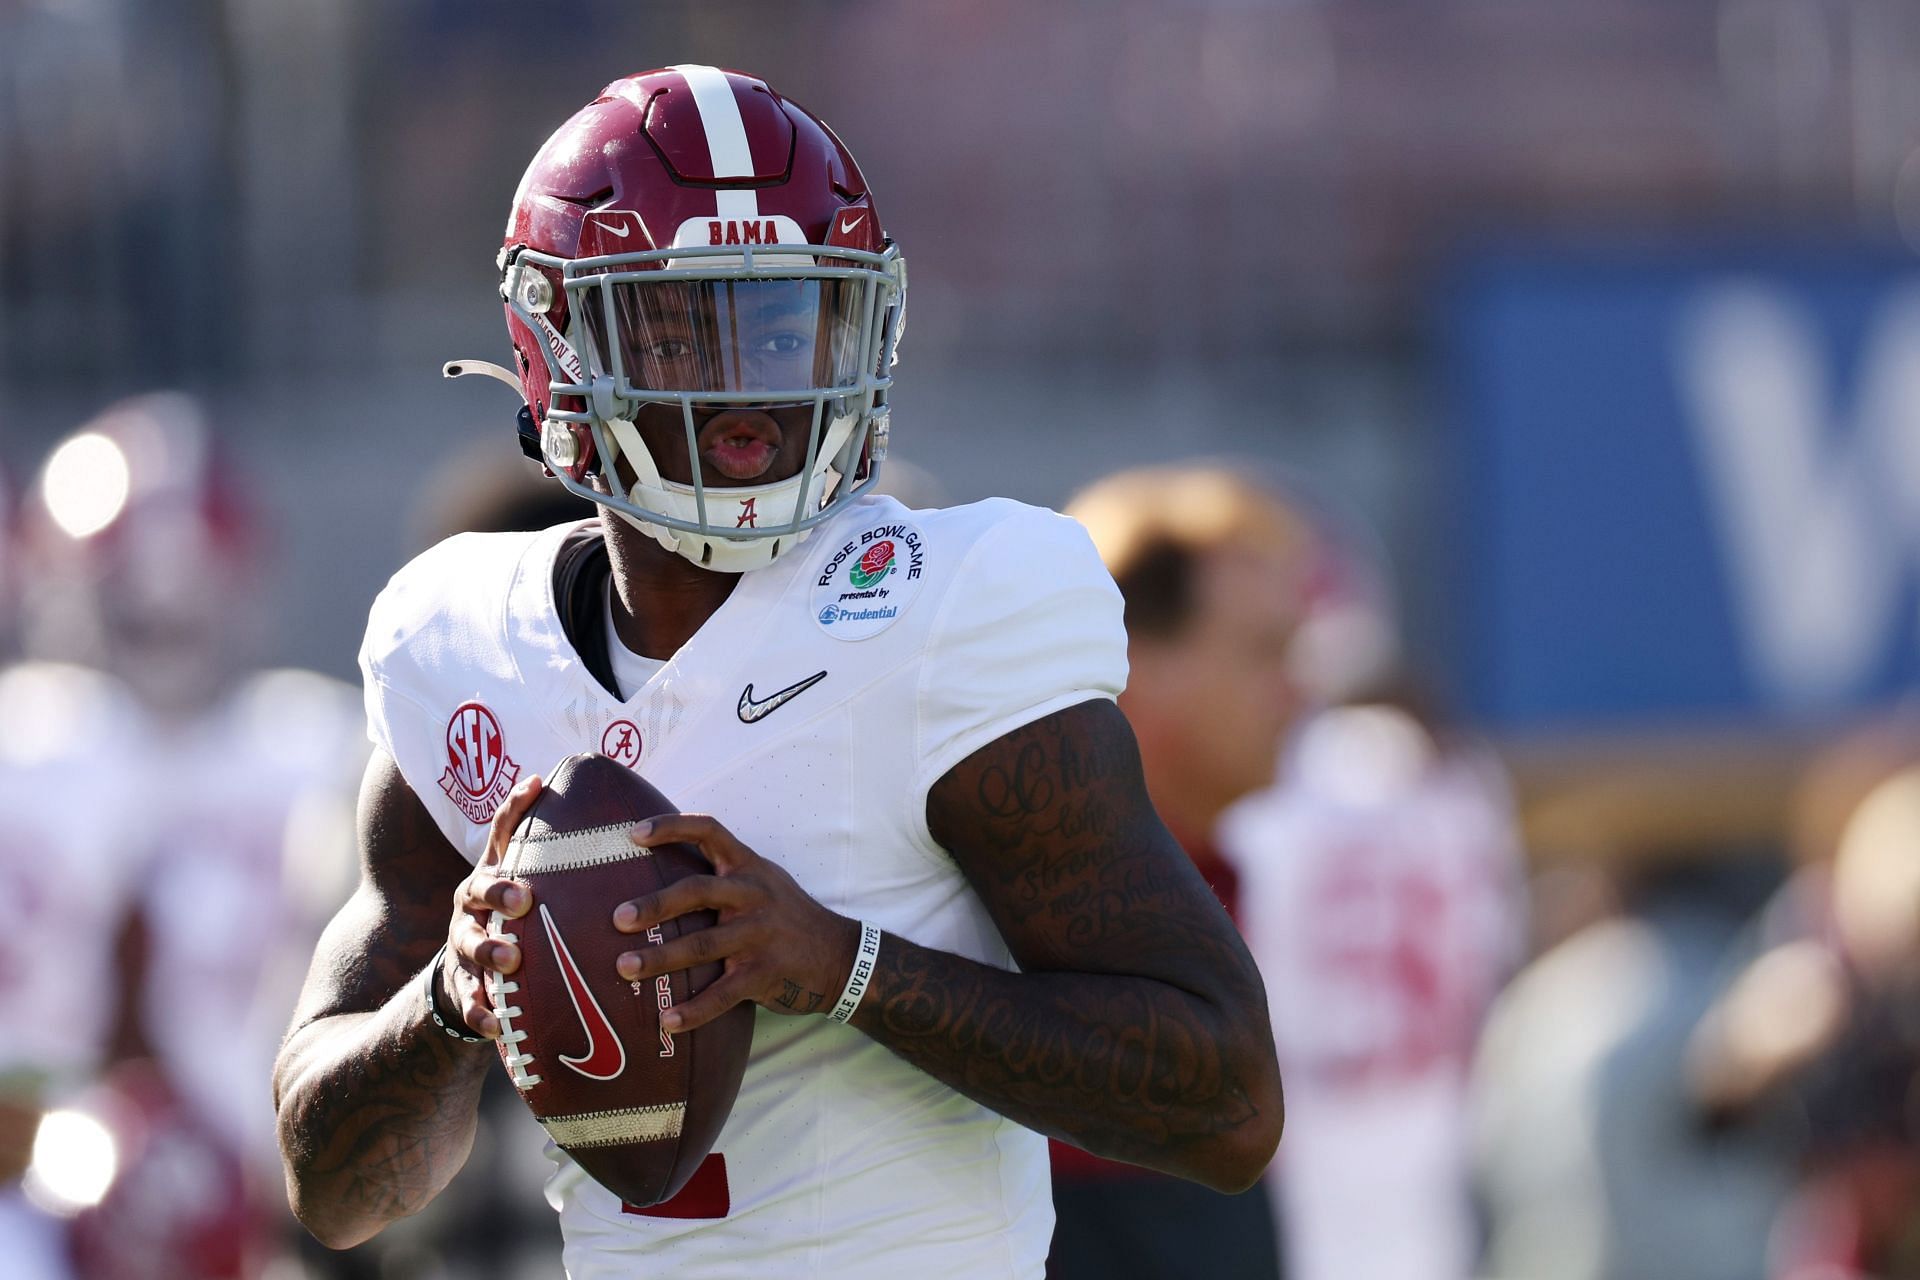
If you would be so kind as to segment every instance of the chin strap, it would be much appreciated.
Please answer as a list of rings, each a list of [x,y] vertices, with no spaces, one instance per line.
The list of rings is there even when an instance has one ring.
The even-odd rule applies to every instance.
[[[706,489],[711,534],[672,529],[649,521],[635,512],[611,507],[622,519],[666,548],[701,566],[722,571],[742,571],[770,564],[781,552],[805,540],[807,533],[729,539],[719,532],[744,503],[764,502],[768,513],[786,520],[806,478],[799,475],[762,485]],[[615,418],[603,422],[610,436],[603,475],[610,473],[618,458],[625,457],[636,479],[622,500],[643,511],[651,509],[691,522],[700,519],[695,487],[664,480],[632,421]],[[830,499],[844,477],[833,464],[850,439],[856,420],[852,415],[836,418],[826,430],[809,488],[809,515]]]
[[[785,548],[805,540],[805,532],[788,538],[731,539],[719,536],[708,537],[655,524],[633,513],[609,506],[617,516],[667,549],[705,567],[730,571],[748,570],[771,562]],[[602,420],[613,440],[600,469],[608,476],[619,456],[627,457],[637,482],[622,500],[643,507],[642,494],[655,499],[677,518],[698,520],[698,506],[694,487],[666,482],[631,419],[608,417]],[[808,487],[815,512],[832,497],[846,477],[834,463],[847,444],[857,418],[847,413],[830,419]],[[798,476],[759,486],[718,487],[707,490],[708,502],[738,504],[747,499],[768,498],[770,512],[795,499],[807,477]],[[442,366],[443,377],[484,376],[505,384],[521,396],[521,381],[509,370],[487,360],[452,360]],[[523,401],[518,417],[517,432],[523,452],[552,471],[553,463],[546,457],[537,425]]]

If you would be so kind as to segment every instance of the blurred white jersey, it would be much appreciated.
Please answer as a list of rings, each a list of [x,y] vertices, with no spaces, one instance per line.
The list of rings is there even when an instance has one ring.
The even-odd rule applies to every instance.
[[[99,1065],[121,981],[113,962],[116,942],[133,898],[137,867],[126,837],[134,808],[127,770],[142,754],[142,719],[128,695],[108,676],[78,667],[26,662],[0,673],[0,865],[11,902],[7,927],[0,935],[0,1017],[8,1031],[0,1045],[0,1073],[45,1077],[53,1091],[79,1084]]]
[[[1465,1077],[1485,1011],[1524,945],[1518,846],[1504,780],[1491,760],[1437,756],[1425,730],[1397,709],[1355,706],[1322,712],[1301,731],[1280,785],[1231,809],[1218,831],[1219,846],[1241,872],[1240,925],[1265,979],[1288,1102],[1288,1130],[1273,1179],[1290,1280],[1465,1280],[1472,1270],[1474,1237],[1468,1199]]]
[[[460,535],[403,568],[374,606],[363,656],[370,727],[456,847],[478,859],[491,812],[514,780],[578,751],[599,750],[634,766],[684,810],[710,812],[828,907],[924,945],[1007,968],[1011,959],[984,908],[924,821],[928,788],[966,755],[1024,723],[1091,698],[1113,698],[1125,682],[1125,645],[1119,596],[1080,525],[1061,516],[1001,499],[947,510],[910,511],[891,499],[866,497],[824,524],[798,552],[743,576],[725,605],[631,699],[617,700],[588,670],[564,634],[554,595],[555,560],[577,525],[531,534]],[[1041,1276],[1053,1224],[1045,1140],[948,1089],[853,1029],[816,1018],[758,1013],[746,1081],[707,1165],[664,1215],[632,1212],[559,1153],[547,1196],[561,1214],[568,1274],[578,1280],[657,1274],[681,1277]]]
[[[366,755],[357,700],[350,686],[316,673],[281,669],[249,675],[210,710],[178,724],[149,722],[138,767],[129,771],[138,792],[134,812],[147,910],[148,960],[143,1006],[146,1035],[170,1082],[228,1145],[262,1171],[278,1167],[271,1090],[272,1061],[299,984],[289,959],[309,960],[322,923],[312,909],[317,901],[337,902],[350,891],[353,871],[352,807]]]

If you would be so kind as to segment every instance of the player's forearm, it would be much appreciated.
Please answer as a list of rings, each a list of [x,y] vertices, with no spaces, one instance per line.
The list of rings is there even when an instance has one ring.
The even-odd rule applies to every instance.
[[[1280,1136],[1283,1108],[1269,1053],[1218,1005],[1156,980],[1131,976],[1057,973],[1015,974],[886,935],[869,989],[852,1022],[892,1051],[965,1095],[1022,1124],[1106,1157],[1132,1162],[1233,1192],[1253,1184],[1270,1159]]]
[[[338,1014],[296,1029],[282,1049],[275,1076],[278,1131],[292,1210],[309,1231],[328,1247],[345,1248],[368,1239],[391,1222],[421,1210],[463,1166],[473,1142],[479,1094],[493,1054],[491,1045],[469,1045],[450,1039],[426,1023],[417,991],[410,985],[375,1013]]]

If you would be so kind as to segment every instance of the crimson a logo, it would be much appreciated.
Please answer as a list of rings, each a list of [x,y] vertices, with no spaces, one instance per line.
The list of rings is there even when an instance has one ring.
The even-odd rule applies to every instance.
[[[620,719],[611,723],[604,732],[600,748],[602,754],[631,767],[637,765],[642,751],[642,739],[637,725],[632,720]]]

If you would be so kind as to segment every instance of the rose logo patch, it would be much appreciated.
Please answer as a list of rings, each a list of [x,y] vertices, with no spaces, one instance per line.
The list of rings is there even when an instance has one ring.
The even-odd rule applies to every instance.
[[[858,641],[877,634],[889,627],[919,593],[924,567],[924,543],[917,527],[901,521],[871,527],[835,549],[817,573],[809,608],[821,629],[838,640]]]
[[[440,781],[441,788],[472,823],[486,825],[517,779],[521,768],[505,751],[503,733],[496,717],[484,704],[469,701],[456,709],[448,723],[446,738],[448,766]]]
[[[865,590],[878,585],[892,572],[895,566],[895,544],[890,540],[881,540],[873,545],[849,570],[849,584],[857,590]]]

